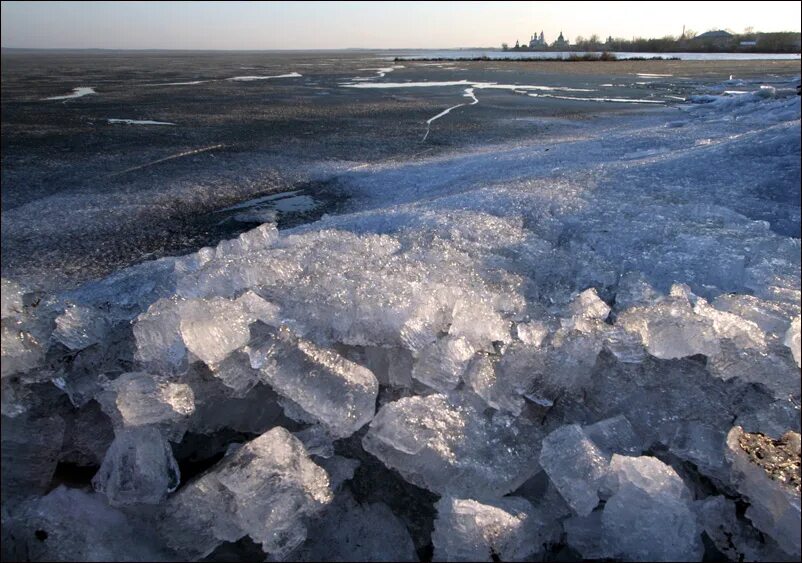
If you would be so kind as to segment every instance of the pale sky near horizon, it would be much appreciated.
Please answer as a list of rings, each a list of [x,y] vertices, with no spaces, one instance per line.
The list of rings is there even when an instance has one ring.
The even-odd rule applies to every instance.
[[[181,49],[256,49],[427,48],[498,47],[503,42],[527,41],[531,34],[543,30],[547,41],[553,41],[561,30],[569,40],[596,33],[601,37],[658,37],[681,34],[683,25],[699,33],[712,29],[728,29],[739,33],[749,26],[758,31],[801,31],[802,2],[442,2],[5,2],[0,3],[2,47],[33,48]]]

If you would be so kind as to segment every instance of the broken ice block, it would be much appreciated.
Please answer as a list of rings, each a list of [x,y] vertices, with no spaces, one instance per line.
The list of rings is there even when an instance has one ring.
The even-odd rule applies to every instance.
[[[725,474],[725,459],[724,455],[726,436],[726,432],[713,426],[696,421],[684,421],[677,428],[676,432],[669,445],[671,452],[683,459],[692,462],[702,473],[711,478],[728,481]]]
[[[175,370],[185,367],[187,351],[180,330],[180,311],[183,301],[176,299],[160,299],[154,303],[143,313],[138,316],[133,327],[133,331],[137,346],[135,357],[141,362]]]
[[[473,348],[488,351],[493,351],[493,342],[505,342],[510,340],[510,329],[509,322],[505,321],[488,303],[480,300],[459,299],[455,305],[452,314],[452,322],[449,328],[449,335],[457,338],[461,337],[467,340]]]
[[[470,388],[487,403],[489,407],[519,415],[524,405],[523,390],[516,387],[516,382],[508,377],[508,372],[496,373],[494,363],[489,355],[480,352],[471,362],[464,376],[465,383]]]
[[[652,495],[667,495],[673,498],[691,500],[690,492],[682,480],[673,468],[653,456],[643,456],[633,457],[614,454],[610,462],[606,480],[608,489],[614,493],[624,487],[629,486],[634,486]]]
[[[178,428],[195,409],[194,395],[189,385],[171,382],[165,378],[141,372],[124,374],[107,384],[105,390],[97,397],[103,409],[111,418],[116,428],[141,426],[153,424],[160,424],[167,428]]]
[[[595,445],[605,452],[611,454],[615,453],[622,454],[639,454],[647,445],[643,439],[638,436],[627,418],[622,415],[605,419],[583,428],[585,435],[592,440]]]
[[[756,323],[729,312],[719,310],[709,305],[706,300],[699,298],[693,308],[694,313],[710,320],[718,337],[722,339],[730,339],[739,349],[750,348],[760,350],[766,350],[765,334]]]
[[[423,349],[414,365],[412,372],[412,377],[434,389],[442,392],[446,392],[453,389],[457,386],[475,351],[466,338],[445,337]]]
[[[517,338],[524,343],[534,347],[539,347],[548,334],[549,333],[548,329],[544,323],[539,321],[534,321],[526,323],[520,323],[516,325]]]
[[[7,326],[4,319],[0,339],[0,352],[2,360],[0,362],[0,375],[4,378],[14,374],[26,372],[41,365],[45,358],[46,349],[38,338],[30,333],[15,326]]]
[[[221,362],[233,351],[247,344],[250,338],[249,327],[251,315],[245,312],[241,304],[221,298],[187,300],[180,308],[180,332],[187,349],[202,361],[212,368]]]
[[[92,480],[95,490],[104,493],[112,507],[138,503],[149,504],[157,504],[163,500],[168,493],[174,491],[180,482],[180,473],[171,448],[158,429],[151,427],[137,427],[119,430],[114,440],[107,451],[101,467]]]
[[[252,368],[247,354],[241,351],[236,351],[228,355],[221,363],[214,365],[213,375],[232,391],[231,396],[239,398],[244,397],[254,386],[260,382],[259,371]]]
[[[543,549],[542,520],[538,512],[530,502],[520,497],[507,497],[490,501],[479,501],[471,499],[462,499],[445,496],[435,504],[438,513],[432,538],[434,546],[434,561],[523,561]]]
[[[310,460],[301,442],[282,427],[277,427],[246,443],[199,478],[182,488],[168,499],[160,529],[167,543],[183,557],[202,558],[212,552],[216,546],[225,541],[236,541],[247,535],[254,541],[261,544],[265,551],[278,558],[284,557],[306,539],[306,518],[316,513],[332,500],[328,474]]]
[[[602,515],[602,548],[606,557],[631,561],[700,561],[703,551],[701,530],[687,500],[674,496],[672,491],[645,489],[627,482],[606,502]]]
[[[513,490],[538,471],[537,456],[539,451],[540,431],[529,422],[498,413],[494,415],[484,412],[486,406],[477,398],[458,393],[447,395],[439,394],[403,398],[383,406],[373,420],[362,442],[365,450],[379,458],[387,466],[397,470],[407,481],[440,494],[451,494],[463,497],[495,495],[502,495]]]
[[[694,313],[687,297],[676,293],[649,307],[635,307],[627,310],[620,315],[617,324],[628,331],[638,333],[650,354],[661,359],[675,359],[700,354],[713,357],[720,351],[718,338],[711,320]]]
[[[582,516],[574,515],[564,521],[563,525],[566,533],[568,545],[575,550],[585,559],[605,559],[610,557],[606,550],[606,546],[602,536],[602,510],[595,510],[586,516]]]
[[[609,306],[599,298],[595,288],[591,288],[582,292],[572,300],[568,307],[569,319],[563,319],[563,327],[569,329],[578,330],[581,332],[592,332],[597,329],[598,323],[605,320],[608,316],[611,310]]]
[[[55,321],[56,325],[53,335],[56,339],[72,350],[80,350],[101,341],[109,330],[109,326],[104,316],[93,308],[74,304],[70,304]]]
[[[259,369],[263,380],[270,385],[277,393],[290,400],[315,420],[325,425],[334,437],[340,438],[349,436],[369,421],[374,415],[378,386],[375,376],[367,369],[344,358],[332,350],[320,347],[312,342],[297,336],[287,326],[276,329],[262,324],[260,336],[247,347],[252,367]]]
[[[588,437],[579,425],[574,424],[560,427],[544,438],[540,455],[540,463],[567,503],[581,516],[587,516],[599,503],[598,491],[606,474],[608,458]]]
[[[657,459],[649,456],[631,457],[614,454],[609,466],[606,489],[614,493],[604,506],[602,517],[602,549],[606,557],[637,561],[698,561],[702,553],[701,532],[690,506],[692,495],[674,469]]]

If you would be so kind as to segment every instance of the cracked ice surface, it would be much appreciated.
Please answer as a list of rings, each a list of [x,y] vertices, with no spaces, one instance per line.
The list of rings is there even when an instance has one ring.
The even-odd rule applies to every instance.
[[[770,455],[759,465],[738,444],[738,429],[798,452],[800,400],[800,97],[780,86],[751,93],[711,95],[677,107],[578,123],[542,141],[488,147],[416,161],[333,169],[350,197],[347,211],[280,233],[272,223],[188,256],[146,262],[64,294],[46,295],[2,279],[3,551],[19,557],[96,559],[223,558],[228,550],[260,550],[274,559],[320,558],[329,544],[340,558],[411,559],[431,545],[436,558],[501,560],[554,555],[560,537],[582,557],[630,560],[678,560],[799,558],[798,456],[782,458],[784,481],[773,478]],[[57,487],[70,466],[94,473],[94,490]],[[393,547],[376,540],[382,533],[395,539]]]

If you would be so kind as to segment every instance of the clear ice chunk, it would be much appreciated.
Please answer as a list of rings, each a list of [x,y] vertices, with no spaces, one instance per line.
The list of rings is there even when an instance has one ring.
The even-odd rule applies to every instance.
[[[504,372],[497,373],[492,357],[486,354],[480,353],[474,357],[464,376],[465,383],[470,388],[487,403],[489,407],[519,415],[524,407],[523,390],[516,388],[515,381],[510,381]]]
[[[423,349],[415,363],[412,372],[413,378],[438,391],[447,392],[455,388],[459,383],[463,374],[475,352],[468,340],[462,337],[445,337]]]
[[[71,304],[66,307],[63,313],[56,318],[55,322],[56,326],[52,336],[72,350],[80,350],[101,341],[109,330],[109,326],[104,315],[90,307],[79,305]]]
[[[539,347],[543,342],[549,333],[548,327],[543,322],[537,321],[533,321],[526,323],[520,323],[516,325],[517,338],[525,344],[535,347]]]
[[[318,512],[333,499],[327,472],[311,461],[302,443],[283,428],[277,427],[247,443],[225,458],[202,476],[183,487],[168,499],[160,527],[161,532],[170,547],[183,557],[202,558],[212,552],[218,544],[228,541],[236,541],[247,535],[267,552],[278,558],[286,556],[306,539],[306,519]]]
[[[252,367],[260,370],[262,379],[280,395],[291,401],[313,419],[324,425],[334,437],[340,438],[349,436],[373,418],[378,390],[378,382],[370,370],[346,359],[332,350],[321,347],[308,340],[298,337],[288,326],[277,329],[263,325],[260,335],[247,348]]]
[[[542,518],[536,508],[524,498],[510,496],[495,500],[481,501],[444,496],[435,505],[438,513],[432,537],[435,561],[527,561],[535,553],[540,551],[543,545]]]
[[[703,551],[700,528],[686,499],[677,497],[670,491],[641,488],[631,483],[626,483],[606,502],[602,515],[602,547],[605,557],[630,561],[700,561]]]
[[[111,506],[122,506],[132,504],[158,504],[171,492],[176,489],[180,481],[180,472],[169,444],[155,427],[135,427],[119,430],[105,455],[102,465],[91,481],[95,490],[105,494]]]
[[[643,439],[639,437],[627,418],[622,415],[602,420],[583,428],[585,435],[592,440],[594,444],[607,453],[630,454],[638,454],[648,446]]]
[[[585,433],[579,425],[573,424],[558,428],[544,438],[540,455],[540,464],[565,500],[577,514],[587,517],[599,503],[598,491],[606,474],[609,458]]]
[[[620,315],[617,324],[628,331],[640,334],[648,353],[660,359],[675,359],[700,354],[712,357],[720,352],[719,341],[711,320],[695,314],[687,297],[679,291],[674,291],[674,293],[651,306],[641,306],[628,309]]]
[[[213,369],[235,350],[246,345],[250,338],[249,326],[252,318],[243,308],[242,304],[222,298],[211,298],[207,299],[189,300],[183,303],[180,309],[180,333],[184,343],[189,351]]]
[[[195,411],[195,401],[192,389],[188,384],[174,383],[166,378],[142,372],[125,373],[107,384],[103,392],[99,394],[98,399],[103,409],[111,418],[116,428],[133,427],[158,424],[182,434],[187,418]],[[174,437],[171,433],[167,432],[168,439]]]
[[[133,329],[137,347],[135,357],[138,361],[147,365],[151,364],[157,367],[177,371],[186,367],[187,350],[180,333],[180,311],[183,301],[175,299],[160,299],[152,304],[146,311],[138,316],[134,324]]]
[[[409,482],[439,494],[452,494],[464,497],[506,494],[519,486],[539,470],[537,460],[541,435],[539,429],[526,421],[497,413],[493,415],[484,412],[484,405],[481,401],[459,393],[447,395],[439,394],[403,398],[383,406],[376,415],[362,441],[365,450],[377,457],[387,466],[396,470]]]
[[[667,495],[673,498],[691,500],[691,494],[687,487],[673,468],[653,456],[645,456],[633,457],[614,454],[609,465],[607,479],[607,488],[614,493],[624,487],[632,486],[640,489],[652,495]]]

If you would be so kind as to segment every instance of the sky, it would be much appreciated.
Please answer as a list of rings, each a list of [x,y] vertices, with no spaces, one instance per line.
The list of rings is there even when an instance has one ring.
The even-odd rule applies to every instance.
[[[424,48],[498,47],[503,43],[528,40],[532,33],[544,31],[546,40],[552,42],[561,31],[573,42],[577,36],[656,37],[681,34],[683,25],[699,33],[715,28],[741,32],[749,26],[758,31],[800,31],[801,2],[450,2],[4,2],[0,4],[2,14],[0,43],[3,47],[34,48],[179,49],[261,50],[266,49]]]

